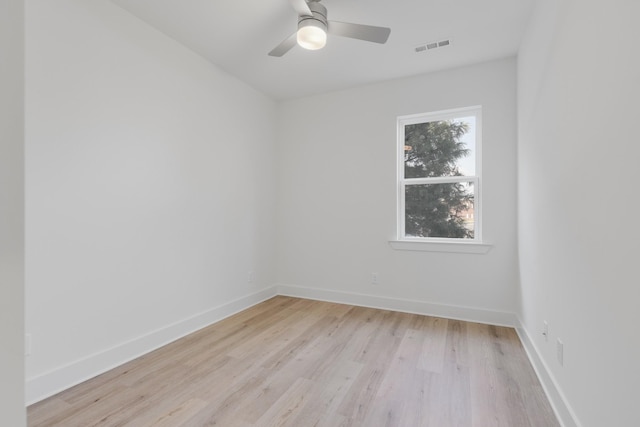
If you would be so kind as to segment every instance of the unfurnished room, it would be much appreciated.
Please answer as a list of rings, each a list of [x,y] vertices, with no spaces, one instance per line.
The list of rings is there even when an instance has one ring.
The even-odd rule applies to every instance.
[[[0,419],[1,427],[85,427],[89,426],[242,427],[640,427],[640,326],[638,165],[640,138],[634,128],[640,114],[640,3],[630,0],[180,0],[3,0],[0,5]]]

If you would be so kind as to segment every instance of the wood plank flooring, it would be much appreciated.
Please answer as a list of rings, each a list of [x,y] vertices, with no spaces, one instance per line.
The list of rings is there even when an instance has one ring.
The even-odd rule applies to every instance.
[[[315,427],[446,427],[450,426],[497,427],[555,427],[559,425],[513,329],[388,311],[285,297],[276,297],[27,408],[30,427],[147,426],[188,427],[214,426],[227,427],[266,427],[270,426]]]

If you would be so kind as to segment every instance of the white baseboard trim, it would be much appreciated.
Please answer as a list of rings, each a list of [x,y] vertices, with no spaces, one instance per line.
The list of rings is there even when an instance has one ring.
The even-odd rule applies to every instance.
[[[276,287],[270,287],[263,290],[226,303],[206,311],[158,329],[149,333],[100,352],[83,358],[45,373],[26,380],[26,393],[25,400],[27,405],[37,402],[105,372],[172,342],[205,327],[277,295]]]
[[[500,326],[515,327],[519,324],[515,313],[433,303],[421,301],[353,293],[331,290],[285,285],[278,285],[278,295],[296,297],[331,302],[374,308],[453,319]]]
[[[558,386],[554,377],[541,356],[529,334],[518,320],[518,327],[516,327],[516,331],[531,363],[554,411],[562,427],[580,427],[582,426],[574,412],[568,403],[564,395]]]
[[[309,299],[439,317],[516,328],[535,369],[559,417],[562,413],[555,401],[564,402],[532,344],[514,313],[396,298],[288,285],[277,285],[226,303],[219,306],[166,326],[108,349],[88,356],[26,380],[26,404],[30,405],[92,378],[183,337],[277,295]],[[558,397],[553,399],[547,383],[551,384]],[[563,423],[563,427],[580,427],[579,423]],[[563,404],[564,412],[571,413],[567,406]],[[542,372],[549,378],[544,382]]]

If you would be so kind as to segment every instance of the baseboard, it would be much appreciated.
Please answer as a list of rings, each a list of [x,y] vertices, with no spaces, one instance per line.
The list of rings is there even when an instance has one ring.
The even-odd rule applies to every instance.
[[[453,319],[502,326],[515,327],[518,323],[515,313],[433,303],[429,302],[363,294],[287,285],[279,285],[277,288],[280,295],[353,305],[374,308]]]
[[[86,357],[48,372],[26,380],[26,404],[30,405],[132,360],[194,332],[270,298],[276,296],[276,287],[271,287],[252,294],[226,303],[206,311],[161,328],[139,337],[95,354]]]
[[[558,386],[554,377],[541,356],[529,334],[522,326],[520,321],[518,321],[518,327],[516,327],[516,331],[531,363],[545,392],[552,407],[562,427],[580,427],[582,426],[574,412],[569,405],[564,395]]]
[[[27,406],[94,377],[232,315],[277,295],[288,296],[403,312],[510,327],[516,327],[520,324],[514,313],[396,298],[286,285],[278,285],[224,304],[105,350],[78,360],[43,374],[27,379],[26,384],[26,398]],[[579,424],[566,424],[565,427],[579,427]]]

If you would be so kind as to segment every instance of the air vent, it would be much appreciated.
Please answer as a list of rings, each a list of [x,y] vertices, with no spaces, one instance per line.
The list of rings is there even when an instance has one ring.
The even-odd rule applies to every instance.
[[[425,43],[415,47],[415,49],[414,49],[416,53],[427,52],[425,51],[446,47],[451,45],[451,40],[449,39],[446,39],[442,40]]]

